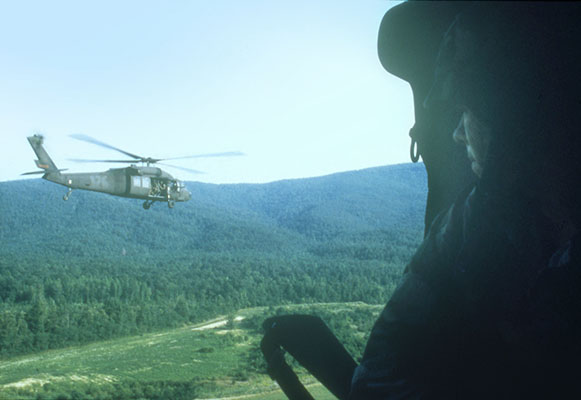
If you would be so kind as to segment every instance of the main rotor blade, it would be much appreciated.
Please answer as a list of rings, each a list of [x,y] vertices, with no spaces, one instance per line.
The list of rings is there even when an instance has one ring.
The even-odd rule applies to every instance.
[[[71,134],[70,137],[83,141],[91,143],[96,145],[114,150],[131,157],[135,159],[143,159],[143,157],[125,151],[105,143],[83,134]]]
[[[198,158],[220,157],[239,156],[245,155],[245,154],[241,152],[236,151],[234,152],[228,152],[216,153],[202,154],[185,156],[160,159],[160,161],[163,160],[175,160],[179,159]]]
[[[67,159],[70,161],[82,163],[102,162],[109,163],[134,163],[139,160],[100,160],[82,159]]]
[[[195,174],[205,174],[205,172],[188,168],[183,167],[170,164],[162,163],[158,163],[159,165],[163,165],[169,167],[181,170]]]

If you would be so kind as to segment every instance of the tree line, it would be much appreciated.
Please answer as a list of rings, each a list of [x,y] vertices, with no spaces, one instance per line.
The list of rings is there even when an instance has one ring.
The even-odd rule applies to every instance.
[[[89,257],[23,256],[4,254],[0,257],[0,355],[5,356],[28,353],[168,328],[201,321],[247,307],[279,305],[297,303],[361,301],[372,304],[384,303],[395,287],[405,261],[410,257],[415,245],[414,234],[410,234],[409,240],[386,251],[377,252],[377,244],[370,240],[367,249],[360,243],[333,242],[313,248],[311,252],[271,254],[252,252],[194,252],[186,257],[161,252],[154,257],[114,257],[94,259]]]

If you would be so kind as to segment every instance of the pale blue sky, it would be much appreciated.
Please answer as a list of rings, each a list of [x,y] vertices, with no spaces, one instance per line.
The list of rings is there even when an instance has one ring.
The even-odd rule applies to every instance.
[[[34,155],[25,137],[37,132],[45,134],[45,146],[58,167],[76,171],[98,171],[119,165],[73,163],[67,158],[124,158],[120,154],[72,139],[68,135],[79,132],[133,153],[158,158],[238,150],[247,154],[242,157],[181,160],[173,163],[206,172],[196,176],[177,170],[167,170],[179,179],[218,183],[253,183],[312,176],[408,161],[409,139],[407,133],[413,122],[412,99],[408,84],[384,72],[376,53],[377,32],[384,13],[396,3],[380,0],[304,0],[284,1],[260,0],[154,1],[5,1],[0,6],[0,115],[0,181],[20,179],[20,173],[35,170]]]

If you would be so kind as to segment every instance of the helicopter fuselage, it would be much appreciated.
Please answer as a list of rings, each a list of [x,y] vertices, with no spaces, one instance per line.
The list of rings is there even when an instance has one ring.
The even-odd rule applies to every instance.
[[[70,173],[48,172],[42,177],[46,180],[63,185],[71,189],[80,189],[105,193],[123,197],[141,199],[152,201],[182,202],[190,200],[191,196],[181,181],[174,179],[171,175],[159,168],[133,165],[125,168],[114,168],[103,172],[83,173]]]

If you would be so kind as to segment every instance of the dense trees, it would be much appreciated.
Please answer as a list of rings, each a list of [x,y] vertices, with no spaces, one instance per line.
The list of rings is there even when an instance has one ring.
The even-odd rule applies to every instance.
[[[264,185],[220,185],[188,184],[194,199],[171,210],[160,206],[145,212],[136,201],[87,192],[76,192],[67,203],[61,201],[60,187],[43,181],[4,182],[0,186],[0,357],[144,332],[199,321],[246,307],[316,302],[359,301],[383,304],[394,288],[402,269],[421,239],[425,190],[425,176],[421,167],[404,165],[335,175],[321,178],[280,182]]]
[[[392,291],[403,264],[374,259],[364,260],[307,254],[291,258],[281,256],[258,254],[198,254],[189,259],[176,260],[166,257],[167,262],[154,264],[149,260],[111,259],[106,262],[80,258],[75,260],[61,261],[48,258],[38,261],[4,255],[0,263],[0,287],[2,287],[0,309],[0,355],[7,355],[41,350],[175,326],[185,323],[196,322],[246,307],[277,304],[346,301],[384,302]],[[409,258],[411,248],[399,248],[398,258]]]

